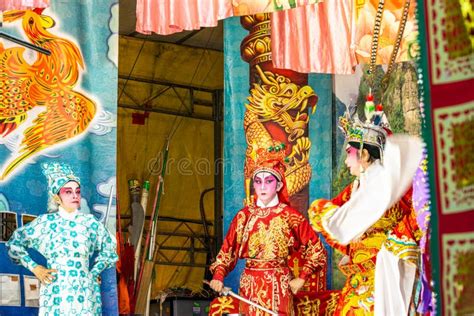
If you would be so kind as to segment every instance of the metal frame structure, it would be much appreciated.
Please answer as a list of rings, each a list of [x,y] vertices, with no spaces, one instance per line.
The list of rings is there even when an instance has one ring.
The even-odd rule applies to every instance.
[[[157,38],[150,38],[149,36],[145,35],[141,35],[141,34],[137,32],[133,32],[128,34],[120,34],[121,37],[130,39],[141,40],[145,40],[149,42],[159,43],[166,44],[175,44],[180,45],[184,47],[195,48],[200,48],[212,51],[221,52],[222,54],[223,50],[224,49],[218,49],[209,47],[199,46],[186,44],[184,43],[193,36],[197,34],[200,30],[195,30],[176,41],[168,41]],[[192,34],[192,36],[191,37],[187,37],[187,36]]]
[[[201,193],[200,213],[201,220],[159,216],[157,221],[164,222],[173,222],[178,224],[172,231],[158,231],[157,235],[166,237],[155,244],[158,249],[158,256],[157,265],[185,266],[196,267],[207,267],[220,248],[222,239],[222,196],[223,168],[220,162],[222,158],[223,110],[223,89],[212,89],[190,84],[177,83],[161,79],[140,77],[133,74],[134,65],[129,74],[119,74],[119,95],[124,94],[133,104],[122,102],[119,96],[118,107],[140,111],[158,113],[201,120],[212,121],[214,125],[214,157],[215,165],[214,188],[208,189]],[[206,47],[190,46],[185,43],[203,29],[189,32],[183,32],[183,36],[175,38],[171,43],[165,38],[141,35],[135,32],[128,34],[122,34],[121,37],[140,40],[157,43],[172,44],[221,52],[224,51]],[[127,88],[128,82],[154,87],[149,91],[158,90],[153,92],[143,101],[138,101]],[[202,200],[204,194],[212,190],[214,191],[214,221],[210,222],[205,219]],[[160,105],[157,101],[167,93],[168,98],[171,91],[179,101],[179,108],[166,108]],[[184,238],[179,246],[168,244],[172,236]],[[207,253],[206,262],[196,262],[195,253]],[[190,224],[202,224],[204,233],[198,233],[194,231]],[[178,254],[184,252],[189,254],[180,258],[187,258],[187,260],[177,260]],[[163,251],[177,251],[172,257],[167,256]],[[214,226],[214,235],[210,236],[208,226]],[[203,107],[210,110],[197,112],[195,107]],[[131,217],[122,215],[123,220]],[[140,57],[141,49],[136,58]],[[145,220],[150,220],[148,215]]]
[[[151,112],[192,118],[196,119],[212,121],[216,124],[216,122],[222,121],[222,97],[223,89],[211,89],[177,83],[161,80],[131,76],[119,75],[119,79],[126,80],[122,85],[123,94],[127,95],[135,104],[127,104],[119,102],[118,106],[122,108],[126,108],[140,111]],[[158,92],[149,95],[145,101],[141,102],[136,101],[126,90],[126,84],[128,81],[144,83],[151,85],[156,85],[162,87]],[[152,106],[151,102],[156,100],[169,90],[172,90],[181,103],[180,109],[174,110],[167,108]],[[195,112],[195,106],[205,106],[213,109],[207,116]],[[195,91],[208,94],[211,101],[195,98]],[[187,99],[183,98],[177,90],[182,90],[186,91]],[[181,108],[185,109],[182,112]]]
[[[181,218],[166,216],[158,216],[158,222],[169,222],[180,223],[171,231],[158,231],[156,235],[166,237],[162,240],[155,243],[158,253],[158,259],[154,264],[161,265],[200,267],[207,267],[210,262],[197,262],[195,259],[195,253],[208,253],[213,252],[215,236],[209,236],[204,233],[196,232],[189,224],[204,224],[201,220]],[[171,245],[169,243],[171,237],[182,237],[184,239],[179,246]],[[182,260],[178,262],[177,257],[180,252],[188,252],[187,261]],[[167,256],[163,251],[177,251],[172,257]],[[213,227],[214,223],[210,221],[205,221],[206,225]],[[130,219],[129,214],[121,217],[123,220]],[[149,221],[151,216],[146,216],[145,219]],[[121,229],[126,232],[126,227]],[[128,226],[127,222],[124,227]]]
[[[159,216],[158,220],[162,222],[179,222],[173,231],[158,231],[157,236],[166,236],[164,240],[157,243],[158,255],[157,265],[187,266],[196,267],[207,267],[219,249],[222,238],[222,183],[223,175],[222,164],[218,163],[222,158],[222,142],[223,102],[223,89],[212,89],[155,79],[132,76],[119,75],[121,82],[122,93],[136,104],[126,104],[119,102],[119,107],[146,112],[152,112],[214,122],[214,153],[215,165],[214,188],[208,189],[204,193],[214,189],[214,222],[209,222],[203,218],[199,220]],[[128,81],[143,83],[147,85],[156,85],[161,87],[158,91],[149,95],[144,102],[137,102],[126,89]],[[180,108],[176,110],[157,106],[155,101],[168,91],[173,91],[180,102]],[[186,238],[178,247],[166,243],[174,236]],[[196,106],[204,106],[210,108],[209,115],[200,114],[195,112]],[[189,223],[203,225],[205,234],[197,233],[190,227]],[[196,262],[195,253],[209,253],[205,262]],[[201,94],[208,94],[209,100],[199,99],[195,97],[196,90]],[[188,252],[187,260],[177,260],[177,255],[182,252]],[[164,254],[164,250],[173,250],[177,252],[171,258]],[[207,226],[214,226],[214,236],[209,235]],[[121,217],[127,220],[127,215]],[[205,216],[201,210],[201,217]],[[153,100],[155,105],[150,105]],[[182,95],[188,96],[184,99]]]

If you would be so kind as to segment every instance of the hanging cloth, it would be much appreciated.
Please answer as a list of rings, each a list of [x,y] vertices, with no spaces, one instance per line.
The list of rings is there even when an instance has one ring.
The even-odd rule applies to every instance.
[[[353,0],[332,0],[284,11],[272,13],[272,33],[271,37],[272,47],[272,59],[275,68],[289,69],[304,73],[314,72],[318,73],[353,74],[356,60],[352,44],[354,37],[352,33],[354,29],[353,16]]]
[[[355,65],[362,63],[369,63],[376,11],[379,0],[340,0],[336,1],[326,1],[315,5],[305,6],[290,10],[272,13],[272,58],[274,67],[293,70],[304,73],[314,72],[318,73],[351,74]],[[404,2],[397,0],[385,0],[383,16],[381,23],[379,38],[379,47],[376,58],[376,64],[389,64],[404,9]],[[417,31],[415,16],[415,1],[411,1],[405,27],[401,39],[398,52],[394,61],[399,62],[412,59],[416,53],[413,49],[416,45]]]
[[[49,0],[3,0],[1,1],[0,2],[0,11],[15,10],[23,10],[37,8],[45,8],[49,7]]]
[[[217,26],[219,20],[232,16],[232,5],[230,0],[138,0],[136,8],[137,23],[136,24],[136,31],[145,34],[150,34],[153,32],[159,34],[166,35],[187,30],[197,30],[201,27],[213,27]]]
[[[321,0],[282,0],[284,1],[268,0],[137,0],[136,13],[137,18],[136,31],[145,34],[158,33],[156,34],[166,35],[187,30],[198,30],[202,27],[217,27],[218,21],[232,16],[251,15],[259,13],[282,11],[319,2]]]

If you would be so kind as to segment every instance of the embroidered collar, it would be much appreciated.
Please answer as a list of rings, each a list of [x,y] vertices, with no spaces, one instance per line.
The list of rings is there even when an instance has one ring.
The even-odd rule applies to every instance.
[[[287,205],[283,203],[278,203],[277,205],[270,207],[266,207],[264,208],[256,206],[256,205],[249,207],[249,212],[253,215],[257,217],[265,217],[269,215],[271,213],[280,213]]]
[[[256,205],[260,208],[267,208],[277,206],[279,203],[278,195],[275,195],[273,199],[266,205],[259,199],[257,199]]]

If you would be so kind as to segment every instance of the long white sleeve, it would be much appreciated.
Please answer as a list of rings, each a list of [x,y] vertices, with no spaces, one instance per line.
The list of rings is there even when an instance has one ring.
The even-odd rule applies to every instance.
[[[383,165],[378,162],[373,163],[360,178],[360,187],[356,192],[352,193],[350,200],[331,214],[326,217],[322,218],[322,224],[326,231],[337,241],[345,245],[360,236],[378,220],[382,217],[386,210],[402,198],[410,186],[414,175],[422,157],[423,144],[419,138],[406,135],[393,135],[387,139],[387,141],[384,152],[384,160]]]
[[[398,315],[408,315],[415,278],[417,269],[416,265],[395,255],[383,246],[377,255],[375,274],[374,312],[375,316]]]

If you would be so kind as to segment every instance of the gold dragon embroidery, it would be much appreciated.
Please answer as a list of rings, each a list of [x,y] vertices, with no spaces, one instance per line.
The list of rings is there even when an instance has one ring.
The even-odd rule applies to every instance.
[[[252,259],[258,256],[259,259],[263,259],[286,258],[288,255],[288,242],[289,226],[287,221],[281,217],[274,217],[270,222],[268,226],[261,222],[257,224],[258,228],[257,231],[252,234],[249,241],[249,255]]]

